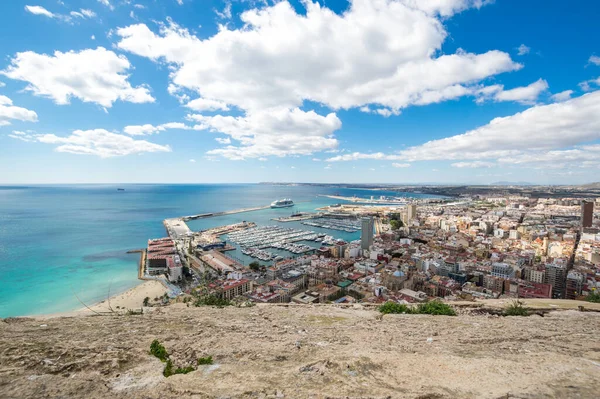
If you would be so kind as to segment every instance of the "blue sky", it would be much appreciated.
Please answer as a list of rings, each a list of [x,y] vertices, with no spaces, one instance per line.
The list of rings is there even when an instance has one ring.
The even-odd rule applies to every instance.
[[[0,184],[134,182],[251,182],[268,181],[382,183],[490,183],[498,181],[524,181],[547,184],[598,182],[600,159],[600,6],[597,2],[449,0],[260,1],[244,0],[14,0],[0,5]]]

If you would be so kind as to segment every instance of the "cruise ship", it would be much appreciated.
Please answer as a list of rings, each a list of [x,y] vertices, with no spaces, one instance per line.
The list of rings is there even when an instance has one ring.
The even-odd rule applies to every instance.
[[[271,208],[281,208],[290,207],[294,206],[294,202],[290,199],[280,199],[282,200],[277,200],[271,203]]]

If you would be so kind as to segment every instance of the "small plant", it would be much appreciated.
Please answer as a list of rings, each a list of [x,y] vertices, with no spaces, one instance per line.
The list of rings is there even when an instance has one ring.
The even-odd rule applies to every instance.
[[[507,316],[528,316],[529,312],[527,308],[525,307],[523,302],[519,300],[514,300],[504,311],[504,315]]]
[[[149,297],[145,297],[143,301],[143,306],[147,307],[149,305],[150,299]]]
[[[412,309],[405,305],[393,302],[386,302],[378,308],[379,312],[383,313],[384,314],[393,314],[412,313]]]
[[[137,310],[128,309],[126,313],[126,314],[131,316],[132,315],[142,315],[143,313],[143,309]]]
[[[202,357],[198,359],[197,364],[200,365],[212,365],[213,363],[212,355],[207,357]]]
[[[159,359],[163,362],[169,361],[168,360],[168,354],[165,348],[159,341],[155,339],[152,343],[150,347],[150,353]]]
[[[456,316],[455,310],[449,305],[442,302],[438,300],[428,302],[419,304],[413,313],[421,314],[440,315],[452,316]]]
[[[596,303],[600,303],[600,293],[596,292],[591,292],[593,293],[588,294],[585,298],[586,301]]]
[[[174,374],[172,361],[171,360],[167,360],[165,367],[163,371],[163,375],[166,377],[168,377]]]
[[[174,373],[175,374],[186,374],[188,373],[197,370],[192,366],[186,366],[188,367],[181,368],[177,368]]]

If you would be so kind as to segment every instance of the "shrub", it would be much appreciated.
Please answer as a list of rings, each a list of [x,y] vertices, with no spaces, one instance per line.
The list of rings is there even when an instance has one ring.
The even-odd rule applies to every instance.
[[[595,292],[591,292],[593,293],[588,294],[585,298],[586,301],[596,303],[600,303],[600,293]]]
[[[198,359],[197,364],[200,365],[212,365],[213,363],[212,355],[207,357],[203,357]]]
[[[143,301],[143,306],[147,307],[149,304],[150,299],[149,297],[145,297]]]
[[[163,371],[163,375],[166,377],[168,377],[174,374],[172,361],[171,360],[167,360],[165,367]]]
[[[168,361],[168,354],[165,348],[159,341],[155,339],[152,343],[150,347],[150,353],[159,359],[163,362]]]
[[[419,304],[415,310],[414,308],[414,313],[420,314],[441,315],[452,316],[456,316],[456,313],[453,308],[449,305],[442,302],[438,300],[428,302]]]
[[[379,311],[384,314],[392,314],[411,313],[412,311],[409,307],[403,304],[401,304],[393,302],[386,302],[378,308]]]
[[[514,300],[504,311],[504,315],[507,316],[528,316],[529,312],[527,308],[525,307],[523,302],[519,300]]]
[[[218,297],[214,295],[206,295],[198,297],[198,298],[194,304],[196,307],[203,306],[215,306],[220,307],[229,306],[233,304],[228,300],[221,298]]]
[[[188,367],[181,368],[177,368],[174,373],[175,374],[186,374],[188,373],[197,370],[192,366],[186,366]]]

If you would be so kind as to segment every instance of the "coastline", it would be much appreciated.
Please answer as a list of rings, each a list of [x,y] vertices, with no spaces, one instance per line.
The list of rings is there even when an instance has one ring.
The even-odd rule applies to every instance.
[[[155,280],[146,280],[122,293],[113,295],[109,298],[88,306],[89,308],[84,307],[71,311],[37,315],[23,316],[21,317],[42,318],[70,317],[81,316],[94,315],[94,312],[104,314],[111,312],[111,309],[116,312],[122,312],[128,310],[139,310],[142,306],[144,298],[149,297],[152,302],[155,297],[159,297],[168,292],[167,288],[161,283]]]

